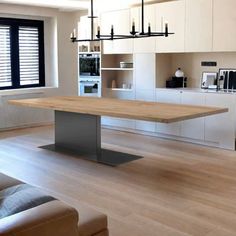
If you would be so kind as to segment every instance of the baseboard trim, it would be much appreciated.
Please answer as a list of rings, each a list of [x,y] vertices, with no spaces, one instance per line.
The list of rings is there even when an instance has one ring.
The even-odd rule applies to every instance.
[[[108,129],[125,132],[132,133],[136,134],[149,136],[156,137],[169,140],[173,140],[181,142],[191,143],[192,144],[201,145],[205,146],[218,148],[228,150],[236,150],[234,149],[227,148],[220,146],[220,143],[216,142],[212,142],[200,140],[195,139],[187,138],[171,135],[166,135],[161,133],[155,132],[146,131],[130,129],[119,127],[112,126],[102,125],[102,128]]]
[[[30,128],[42,127],[46,126],[50,126],[54,125],[54,122],[44,122],[42,123],[27,124],[23,125],[17,126],[12,127],[0,128],[0,131],[9,131],[21,129]]]

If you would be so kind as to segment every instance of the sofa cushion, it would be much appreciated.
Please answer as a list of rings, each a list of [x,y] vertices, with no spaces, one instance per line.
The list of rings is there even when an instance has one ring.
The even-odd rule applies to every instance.
[[[9,187],[20,184],[21,183],[23,182],[20,181],[5,175],[1,173],[0,174],[0,190],[2,190]]]
[[[41,192],[36,188],[30,185],[26,184],[18,184],[20,185],[13,186],[0,191],[0,219],[29,209],[40,205],[50,201],[55,200],[54,198]]]
[[[107,216],[101,213],[94,210],[89,207],[82,204],[77,204],[76,209],[78,210],[79,214],[79,236],[88,236],[95,235],[103,231],[106,231],[107,227]]]

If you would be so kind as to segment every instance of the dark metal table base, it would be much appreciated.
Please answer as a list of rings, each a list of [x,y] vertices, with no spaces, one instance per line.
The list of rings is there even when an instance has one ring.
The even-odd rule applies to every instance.
[[[115,166],[129,162],[142,158],[143,157],[130,154],[104,149],[101,148],[101,120],[100,116],[83,114],[78,113],[55,111],[55,144],[40,147],[41,148],[62,153],[74,155],[84,159],[112,166]]]
[[[119,152],[114,151],[106,149],[101,149],[101,155],[97,156],[98,155],[86,154],[82,152],[80,154],[78,151],[70,150],[65,148],[59,147],[54,144],[50,144],[52,145],[41,146],[40,148],[51,151],[54,151],[59,153],[66,154],[78,157],[82,159],[88,160],[111,166],[116,166],[136,160],[143,158],[143,157],[125,153]]]

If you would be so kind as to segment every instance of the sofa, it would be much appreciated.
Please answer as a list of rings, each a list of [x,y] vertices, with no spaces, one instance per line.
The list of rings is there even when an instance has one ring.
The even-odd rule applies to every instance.
[[[81,204],[81,205],[76,206],[76,209],[48,195],[36,187],[26,184],[18,180],[0,173],[0,235],[3,236],[107,236],[109,235],[107,227],[107,219],[106,215],[100,213]]]

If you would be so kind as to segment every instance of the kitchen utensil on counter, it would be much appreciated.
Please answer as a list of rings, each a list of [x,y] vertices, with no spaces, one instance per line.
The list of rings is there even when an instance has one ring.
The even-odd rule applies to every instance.
[[[223,87],[226,91],[228,88],[228,71],[225,71],[224,74],[224,85]]]
[[[123,83],[122,86],[123,89],[127,89],[128,87],[126,83]]]
[[[117,85],[115,80],[112,80],[112,83],[111,88],[117,88]]]
[[[219,82],[218,84],[220,89],[229,90],[236,90],[236,68],[232,69],[226,68],[223,68],[219,69]]]
[[[204,72],[202,73],[201,88],[204,89],[216,89],[217,87],[217,76],[218,76],[217,72]]]
[[[184,77],[184,72],[180,69],[182,68],[178,68],[176,72],[175,71],[175,76],[174,76],[169,80],[166,81],[166,88],[183,88],[187,87],[187,77]]]

